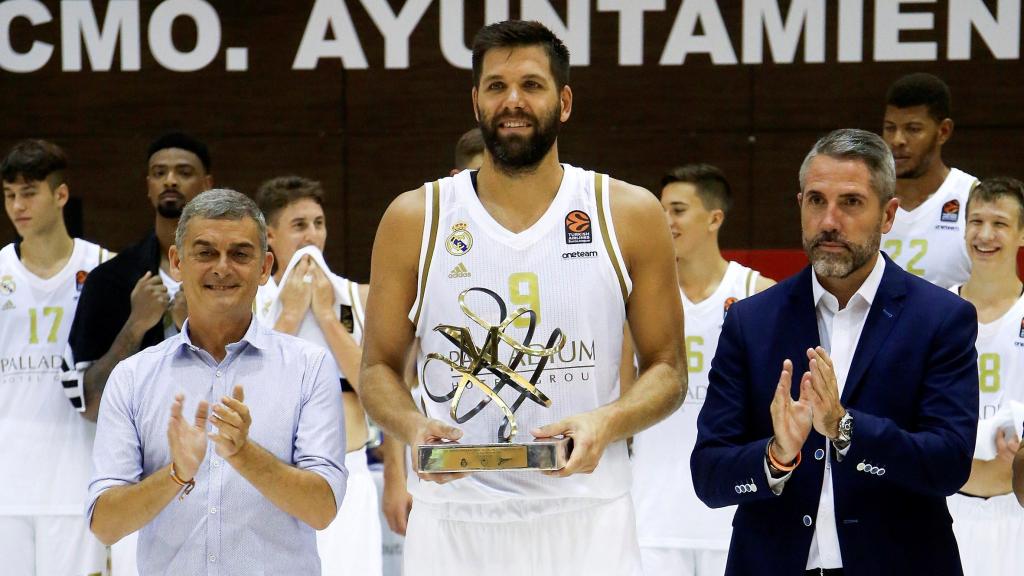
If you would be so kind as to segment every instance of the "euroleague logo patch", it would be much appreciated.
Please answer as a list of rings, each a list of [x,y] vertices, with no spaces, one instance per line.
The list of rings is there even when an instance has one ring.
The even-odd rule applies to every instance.
[[[80,270],[76,272],[75,278],[76,292],[81,292],[82,290],[88,274],[88,272],[84,270]]]
[[[1024,338],[1024,318],[1022,318],[1019,336],[1020,338]]]
[[[960,209],[960,204],[958,200],[954,199],[947,202],[943,205],[940,220],[944,222],[955,222],[958,220]]]
[[[592,237],[591,220],[589,216],[586,212],[579,210],[574,210],[567,214],[565,220],[565,236],[566,244],[586,244],[592,242]]]
[[[723,310],[723,319],[726,317],[731,306],[739,300],[734,297],[729,297],[724,301]]]

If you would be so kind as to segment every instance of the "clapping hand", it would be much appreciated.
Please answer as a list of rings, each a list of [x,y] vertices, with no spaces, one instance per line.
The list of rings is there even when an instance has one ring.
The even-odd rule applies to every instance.
[[[194,423],[190,424],[184,419],[183,414],[184,394],[177,394],[171,408],[171,416],[168,426],[168,440],[174,472],[182,480],[186,482],[194,478],[202,461],[204,460],[207,446],[207,433],[206,429],[209,410],[209,404],[205,401],[200,401],[195,412]]]
[[[775,438],[771,449],[775,459],[783,463],[793,462],[809,435],[812,426],[811,377],[809,373],[805,373],[800,384],[800,397],[795,401],[791,397],[792,362],[788,359],[783,362],[783,367],[770,408]]]
[[[211,432],[207,435],[215,444],[217,454],[225,459],[229,459],[240,451],[247,443],[251,417],[248,407],[244,403],[244,390],[242,385],[235,385],[232,394],[232,398],[222,397],[221,402],[213,407],[213,425],[217,428],[217,432]]]

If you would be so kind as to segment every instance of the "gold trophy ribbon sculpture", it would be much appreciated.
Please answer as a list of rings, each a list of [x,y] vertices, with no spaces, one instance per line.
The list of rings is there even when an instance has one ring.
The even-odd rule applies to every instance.
[[[536,312],[521,306],[508,315],[505,303],[497,293],[484,288],[470,288],[459,294],[459,305],[468,318],[487,331],[483,346],[477,347],[468,328],[448,325],[434,327],[460,350],[460,362],[456,362],[439,353],[428,353],[422,368],[420,380],[427,396],[437,403],[450,402],[451,419],[460,424],[467,422],[493,401],[505,415],[499,427],[497,442],[485,444],[463,444],[455,442],[438,442],[418,446],[417,464],[423,472],[452,472],[518,469],[555,470],[564,467],[572,448],[571,438],[544,439],[528,442],[514,442],[518,430],[515,415],[516,410],[528,399],[548,408],[552,402],[536,385],[548,360],[560,352],[566,341],[564,333],[556,327],[544,348],[531,344],[536,325]],[[434,360],[444,363],[460,376],[458,384],[447,394],[438,395],[431,392],[426,380],[426,366]],[[496,325],[489,323],[468,307],[466,297],[471,291],[489,295],[498,304],[500,321]],[[474,386],[486,396],[475,406],[460,416],[459,408],[464,392]],[[525,337],[521,343],[505,332],[512,323],[524,316],[530,320]],[[525,378],[515,370],[526,355],[539,359],[530,379]],[[499,360],[499,341],[505,343],[513,351],[508,365]],[[511,405],[498,394],[506,385],[520,394]],[[493,388],[479,377],[484,369],[497,378]]]

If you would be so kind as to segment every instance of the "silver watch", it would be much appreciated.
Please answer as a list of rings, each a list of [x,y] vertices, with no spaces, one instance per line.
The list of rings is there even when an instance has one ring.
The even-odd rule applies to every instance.
[[[831,441],[838,452],[845,449],[849,446],[852,438],[853,424],[853,418],[851,413],[848,410],[845,415],[840,420],[838,426],[838,436]]]

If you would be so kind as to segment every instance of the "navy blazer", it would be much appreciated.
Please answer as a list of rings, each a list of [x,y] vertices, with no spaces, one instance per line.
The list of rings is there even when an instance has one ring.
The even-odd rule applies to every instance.
[[[956,295],[908,273],[886,258],[883,276],[858,343],[840,402],[854,416],[853,440],[843,461],[832,463],[835,518],[845,573],[878,576],[889,574],[962,575],[962,569],[945,497],[956,492],[969,478],[975,442],[979,399],[975,343],[978,325],[974,307]],[[809,367],[805,349],[819,345],[810,267],[761,293],[735,303],[728,312],[710,372],[708,394],[698,418],[698,438],[690,461],[696,495],[711,508],[738,504],[726,573],[730,575],[796,575],[805,571],[823,480],[825,438],[813,430],[802,449],[802,461],[777,497],[768,486],[764,465],[767,442],[773,434],[770,407],[784,359],[793,360],[792,395],[798,398],[800,377]]]

